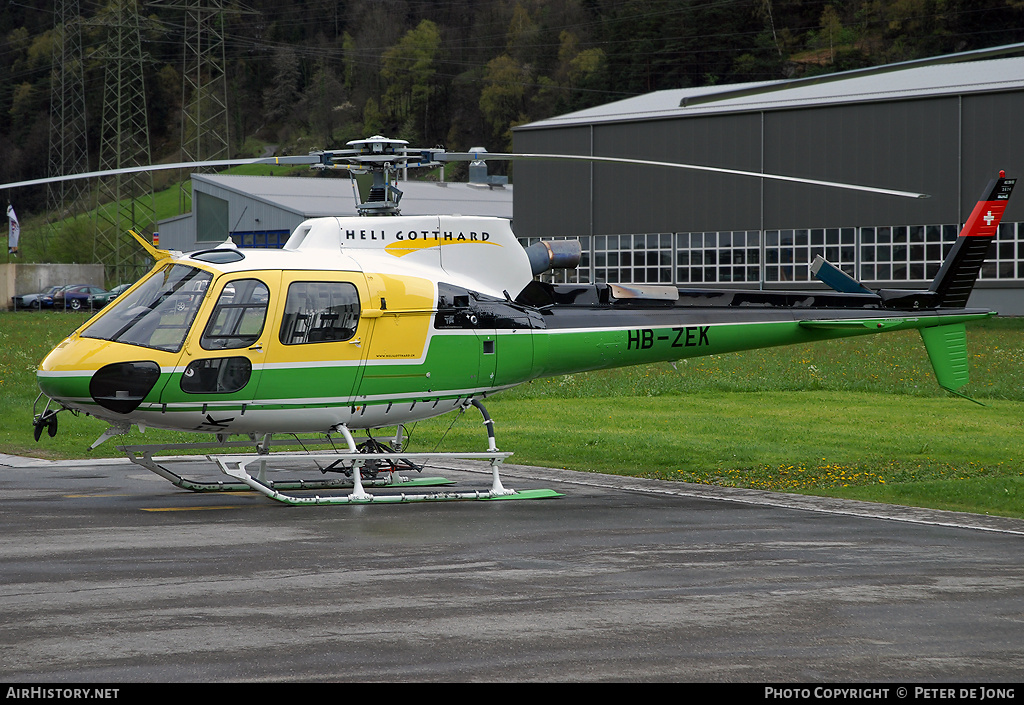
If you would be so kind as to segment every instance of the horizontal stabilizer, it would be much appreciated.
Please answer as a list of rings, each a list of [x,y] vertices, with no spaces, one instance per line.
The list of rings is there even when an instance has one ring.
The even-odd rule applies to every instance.
[[[893,329],[905,323],[909,320],[915,321],[918,319],[889,318],[891,319],[867,319],[845,320],[806,320],[798,322],[800,327],[809,329],[828,330],[844,330],[865,328],[875,330],[882,330]]]
[[[810,267],[811,273],[821,281],[836,291],[842,293],[856,293],[869,294],[874,293],[838,267],[830,263],[817,254]]]

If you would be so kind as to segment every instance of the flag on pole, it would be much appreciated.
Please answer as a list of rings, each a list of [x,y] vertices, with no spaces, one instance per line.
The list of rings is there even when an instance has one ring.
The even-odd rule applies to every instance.
[[[8,243],[9,247],[8,254],[17,254],[18,246],[18,242],[20,234],[20,225],[12,205],[8,205],[7,214],[9,221],[9,239]]]

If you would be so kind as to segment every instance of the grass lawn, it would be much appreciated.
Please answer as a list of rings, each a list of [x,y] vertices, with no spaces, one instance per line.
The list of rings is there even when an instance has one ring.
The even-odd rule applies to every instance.
[[[539,380],[496,395],[486,403],[495,422],[499,448],[515,451],[514,463],[878,501],[1024,518],[1024,319],[994,319],[968,327],[973,381],[961,391],[984,406],[947,394],[936,385],[920,336],[914,331],[717,356]],[[33,442],[31,423],[37,362],[62,338],[86,319],[81,313],[0,313],[0,452],[45,457],[88,457],[86,450],[106,426],[93,418],[61,414],[59,436]],[[487,442],[477,412],[460,417],[452,414],[410,427],[414,450],[483,450]],[[150,431],[125,437],[128,443],[195,440],[197,436]],[[117,454],[111,441],[91,453],[104,456]]]

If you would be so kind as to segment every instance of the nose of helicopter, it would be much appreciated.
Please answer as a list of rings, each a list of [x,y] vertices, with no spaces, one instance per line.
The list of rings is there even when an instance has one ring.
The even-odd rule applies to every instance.
[[[89,354],[94,353],[91,341],[81,341],[81,345],[72,344],[79,341],[74,335],[60,342],[41,362],[37,369],[37,383],[41,391],[52,399],[72,406],[77,399],[88,398],[88,383],[95,371],[94,367],[88,366],[85,361]]]
[[[46,356],[37,369],[37,382],[40,389],[46,396],[68,407],[103,416],[103,409],[118,414],[127,414],[134,410],[154,387],[160,376],[160,366],[151,360],[113,360],[111,342],[72,336],[65,340]]]

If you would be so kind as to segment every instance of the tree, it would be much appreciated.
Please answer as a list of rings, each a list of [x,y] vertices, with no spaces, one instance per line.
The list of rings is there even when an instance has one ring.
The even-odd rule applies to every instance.
[[[343,35],[342,40],[342,45],[343,83],[346,90],[352,91],[355,86],[355,79],[357,74],[356,53],[355,39],[346,31]]]
[[[383,133],[383,116],[375,99],[371,97],[366,100],[363,110],[362,136],[369,137]]]
[[[606,67],[606,55],[602,48],[580,49],[580,42],[576,34],[567,30],[561,30],[559,37],[558,62],[550,76],[542,76],[537,79],[538,88],[530,104],[539,115],[548,115],[589,107],[592,98],[586,90],[596,86]]]
[[[514,7],[507,34],[507,53],[521,62],[528,61],[537,56],[537,48],[540,38],[540,28],[531,16],[529,11],[518,1]]]
[[[387,85],[382,101],[382,106],[394,120],[401,122],[411,118],[411,123],[420,136],[429,134],[431,101],[435,91],[436,60],[441,46],[440,32],[436,24],[428,20],[423,20],[416,27],[405,34],[399,42],[384,53],[381,75]]]
[[[333,147],[334,132],[338,122],[337,111],[346,104],[346,92],[331,67],[322,61],[316,72],[307,85],[300,102],[300,107],[314,137],[325,148]]]
[[[479,104],[486,120],[491,127],[495,135],[504,136],[511,124],[522,116],[525,111],[525,86],[529,81],[529,76],[525,67],[509,55],[504,54],[488,62]]]
[[[274,68],[274,74],[270,87],[264,92],[264,112],[267,119],[271,122],[281,121],[289,117],[294,107],[299,88],[300,73],[298,56],[294,48],[289,46],[283,46],[276,51],[273,62]]]

